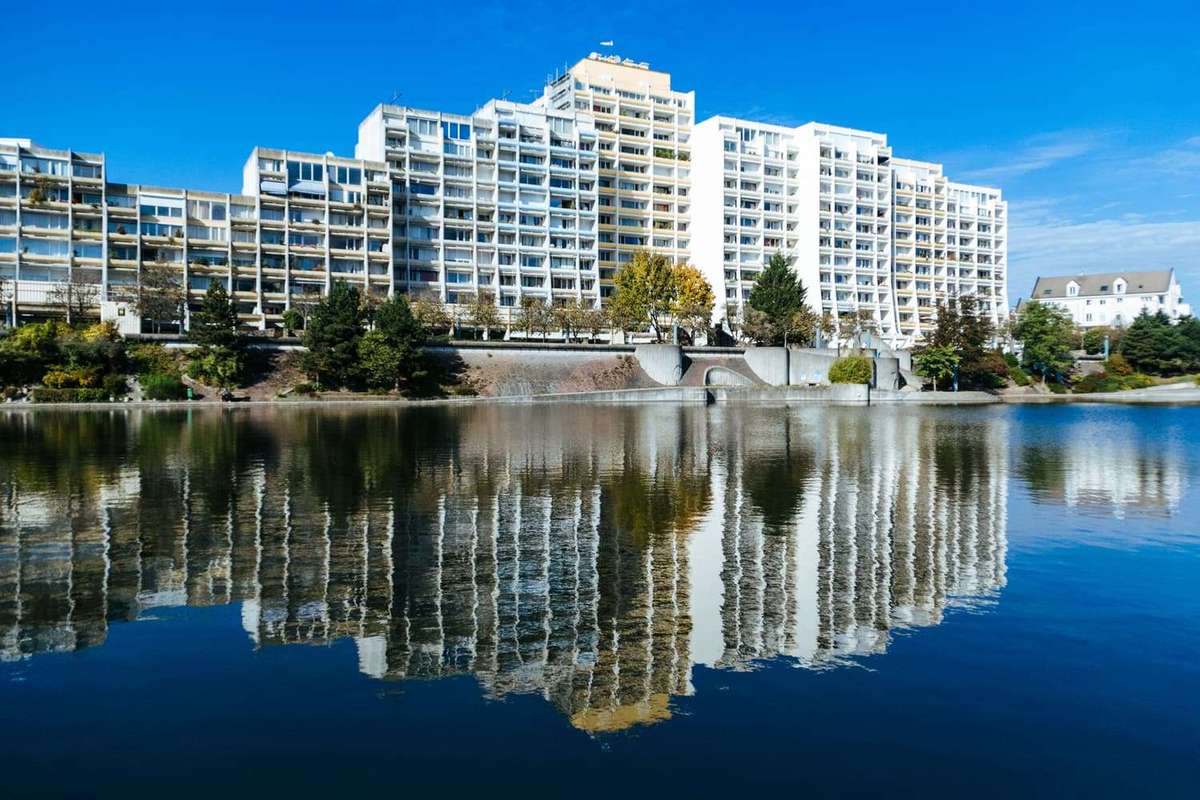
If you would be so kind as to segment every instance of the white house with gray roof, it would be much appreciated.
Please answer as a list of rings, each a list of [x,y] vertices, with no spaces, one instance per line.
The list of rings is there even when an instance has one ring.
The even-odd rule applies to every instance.
[[[1104,273],[1067,276],[1039,277],[1036,281],[1031,297],[1043,303],[1057,305],[1068,312],[1076,324],[1082,327],[1109,326],[1128,326],[1144,310],[1152,314],[1162,311],[1173,320],[1190,314],[1190,306],[1184,302],[1180,285],[1173,269]]]

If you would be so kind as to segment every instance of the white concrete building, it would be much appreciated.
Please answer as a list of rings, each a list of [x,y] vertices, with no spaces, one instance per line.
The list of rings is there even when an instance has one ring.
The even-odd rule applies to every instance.
[[[998,190],[953,183],[945,178],[940,165],[894,158],[885,135],[814,123],[793,128],[725,117],[712,117],[696,126],[693,144],[693,262],[706,273],[718,297],[717,319],[723,318],[732,303],[745,303],[759,270],[776,251],[789,258],[808,291],[808,303],[815,312],[839,316],[869,309],[882,336],[893,344],[908,345],[920,339],[931,324],[937,301],[958,294],[974,294],[996,323],[1007,314],[1005,205]]]
[[[1162,270],[1121,272],[1043,277],[1037,278],[1030,299],[1060,307],[1070,314],[1076,324],[1083,327],[1106,326],[1127,327],[1143,311],[1153,314],[1161,311],[1173,320],[1191,314],[1190,305],[1184,302],[1181,287],[1173,268]]]
[[[572,109],[552,111],[496,99],[467,117],[381,104],[360,124],[356,155],[385,163],[390,171],[395,200],[393,268],[398,289],[411,293],[432,292],[448,303],[465,302],[479,290],[490,291],[502,307],[519,307],[522,296],[534,296],[546,302],[581,300],[593,306],[599,303],[597,260],[597,138],[593,119]]]
[[[685,262],[691,254],[690,228],[691,138],[696,94],[673,90],[669,73],[649,69],[649,64],[593,53],[550,82],[536,104],[545,109],[572,110],[593,116],[599,140],[599,261],[602,298],[612,293],[612,276],[640,250],[650,248],[678,262]]]

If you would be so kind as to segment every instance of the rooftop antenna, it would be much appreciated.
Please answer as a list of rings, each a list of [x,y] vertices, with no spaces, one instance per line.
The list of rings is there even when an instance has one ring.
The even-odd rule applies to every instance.
[[[608,47],[610,48],[614,46],[614,41],[610,39],[611,40],[605,40],[600,42],[600,47]]]
[[[394,105],[398,104],[397,102],[402,94],[398,89],[394,91],[389,104]]]
[[[506,88],[500,94],[500,100],[507,100],[510,94],[510,90]]]

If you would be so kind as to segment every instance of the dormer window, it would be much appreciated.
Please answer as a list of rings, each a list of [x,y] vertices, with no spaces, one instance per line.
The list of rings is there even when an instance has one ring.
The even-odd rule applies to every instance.
[[[1125,293],[1126,283],[1123,279],[1119,279],[1114,282],[1114,289],[1115,293],[1119,295]]]
[[[1066,291],[1068,297],[1074,297],[1078,295],[1079,289],[1079,285],[1073,281],[1067,284]]]

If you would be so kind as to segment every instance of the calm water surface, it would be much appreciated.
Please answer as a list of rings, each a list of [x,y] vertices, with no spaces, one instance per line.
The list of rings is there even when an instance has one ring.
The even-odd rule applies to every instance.
[[[760,793],[964,797],[1011,795],[1193,797],[1200,774],[1200,409],[1091,407],[946,409],[463,408],[379,409],[297,409],[0,413],[0,760],[5,796],[312,797],[481,791],[498,796],[756,796]]]

